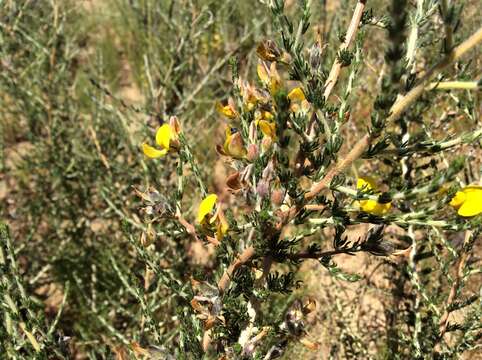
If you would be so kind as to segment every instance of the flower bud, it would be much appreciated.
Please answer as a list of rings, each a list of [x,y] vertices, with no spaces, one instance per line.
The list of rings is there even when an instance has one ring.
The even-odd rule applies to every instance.
[[[251,122],[249,128],[248,137],[249,135],[249,140],[251,143],[255,143],[257,138],[257,127],[256,122]]]
[[[283,203],[284,197],[284,193],[281,189],[277,189],[273,191],[272,190],[271,199],[271,200],[274,206],[279,206]]]
[[[181,126],[178,118],[176,117],[178,116],[171,116],[169,120],[169,124],[174,133],[177,134],[181,131]]]
[[[252,162],[257,158],[259,153],[258,146],[255,144],[249,144],[248,147],[247,153],[247,157],[248,161]]]
[[[262,143],[262,149],[265,151],[269,150],[272,145],[273,142],[271,138],[266,136],[266,137],[263,138]]]
[[[313,70],[315,70],[319,68],[321,63],[321,58],[323,51],[323,50],[318,42],[316,42],[309,50],[309,58],[310,66],[311,66]]]

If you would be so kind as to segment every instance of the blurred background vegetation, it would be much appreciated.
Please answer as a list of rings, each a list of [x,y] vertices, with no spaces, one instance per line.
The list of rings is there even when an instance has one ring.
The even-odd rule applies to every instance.
[[[157,127],[171,115],[178,115],[196,157],[205,164],[200,171],[211,188],[216,189],[216,174],[225,171],[214,155],[213,138],[223,130],[213,102],[228,97],[232,87],[229,58],[237,56],[243,77],[255,74],[255,47],[260,40],[273,37],[269,10],[262,0],[82,0],[0,0],[0,127],[1,131],[0,176],[0,216],[10,227],[12,243],[3,256],[14,256],[19,266],[11,271],[17,282],[2,278],[2,291],[13,298],[23,298],[17,321],[28,323],[35,318],[31,331],[54,325],[47,338],[52,349],[64,343],[77,358],[110,358],[114,352],[121,359],[118,345],[142,340],[142,310],[127,284],[141,284],[145,265],[139,261],[122,229],[123,222],[138,230],[144,227],[139,216],[139,202],[133,191],[134,187],[142,189],[153,186],[161,192],[174,188],[173,159],[147,163],[139,150],[139,144],[152,135]],[[343,32],[350,17],[353,1],[315,1],[311,19],[313,26],[309,34],[312,38],[320,37],[326,44]],[[175,278],[186,281],[189,274],[203,270],[203,264],[182,244],[159,249],[160,266],[169,268]],[[174,302],[159,285],[149,293],[149,303],[162,319],[158,341],[167,344],[180,333]],[[383,50],[376,43],[385,36],[380,28],[366,46],[368,66],[362,71],[375,74],[383,58]],[[465,8],[466,19],[457,35],[462,37],[481,24],[477,1],[468,1]],[[4,341],[0,352],[28,356],[32,351],[31,344]],[[372,77],[360,86],[356,109],[363,112],[375,84]],[[374,1],[369,3],[376,16],[382,17],[387,1]],[[332,64],[335,48],[325,50],[327,64]],[[287,1],[287,11],[296,11],[295,1]],[[2,324],[1,338],[12,335]],[[344,339],[356,348],[360,339]],[[375,348],[379,339],[372,338]]]

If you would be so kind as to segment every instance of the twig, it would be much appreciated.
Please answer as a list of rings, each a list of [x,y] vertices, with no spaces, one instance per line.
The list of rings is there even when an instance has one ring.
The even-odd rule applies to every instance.
[[[230,283],[232,277],[234,273],[238,268],[246,263],[251,260],[251,259],[255,254],[255,250],[252,245],[244,250],[228,268],[224,273],[218,283],[219,294],[222,294],[226,290]]]
[[[474,81],[447,81],[445,82],[435,82],[431,83],[427,86],[427,90],[474,90],[479,88],[478,82]]]
[[[337,249],[339,250],[334,250],[322,252],[303,252],[292,254],[288,254],[287,256],[290,260],[311,259],[319,259],[326,256],[331,256],[339,254],[345,254],[354,252],[357,249]]]
[[[340,46],[338,50],[337,55],[342,51],[347,49],[352,42],[358,29],[366,2],[366,0],[359,0],[356,6],[348,29],[344,41]],[[323,95],[325,100],[328,99],[336,83],[340,73],[342,65],[337,56],[336,56],[328,77],[325,83],[325,87]],[[330,131],[331,133],[330,127],[327,123],[326,119],[318,112],[319,116],[323,123],[326,132],[329,137],[331,136]],[[313,137],[315,122],[314,123],[314,116],[307,127],[309,129],[310,137]]]
[[[453,26],[451,22],[450,14],[449,14],[451,6],[450,1],[451,0],[441,0],[440,2],[442,17],[443,17],[445,36],[445,51],[447,52],[451,51],[451,50],[453,46]]]
[[[361,20],[366,3],[366,0],[359,0],[354,11],[348,30],[345,37],[345,41],[341,44],[339,48],[339,52],[347,49],[350,45],[355,37],[357,31]],[[336,83],[340,73],[342,65],[337,56],[334,62],[331,69],[325,85],[324,98],[328,99]]]
[[[196,231],[195,226],[188,222],[182,215],[178,214],[177,216],[176,214],[176,218],[181,225],[186,229],[187,233],[193,237],[196,241],[201,241],[198,236]],[[206,236],[206,239],[211,243],[216,246],[220,244],[218,240],[215,238],[210,236]]]
[[[469,256],[469,253],[465,249],[465,245],[469,242],[472,235],[471,231],[467,230],[465,234],[464,246],[462,255],[460,257],[459,263],[457,268],[457,272],[453,283],[451,287],[447,301],[445,310],[440,319],[439,324],[439,328],[440,338],[443,337],[447,329],[448,324],[448,320],[450,313],[450,308],[453,303],[461,282],[462,278],[464,274],[465,266]]]

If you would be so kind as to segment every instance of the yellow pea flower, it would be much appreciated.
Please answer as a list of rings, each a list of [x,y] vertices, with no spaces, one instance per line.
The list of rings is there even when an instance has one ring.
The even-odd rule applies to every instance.
[[[170,150],[175,149],[179,146],[178,138],[178,134],[180,130],[178,125],[163,124],[157,131],[155,136],[156,144],[160,146],[160,149],[151,146],[146,143],[142,143],[142,148],[143,152],[147,157],[152,158],[159,158],[165,156]],[[173,121],[170,122],[174,123]]]
[[[255,119],[256,121],[265,120],[270,122],[271,121],[274,119],[274,115],[270,112],[266,110],[257,110],[255,114]]]
[[[206,216],[212,212],[217,201],[217,195],[215,194],[209,194],[202,200],[199,206],[198,210],[197,221],[201,224],[205,222]]]
[[[482,186],[476,185],[469,185],[457,192],[450,202],[449,205],[455,208],[460,216],[465,217],[470,217],[475,216],[482,213]]]
[[[276,94],[282,87],[282,83],[281,78],[277,70],[275,61],[273,62],[268,70],[266,66],[262,63],[258,64],[257,68],[257,72],[258,76],[263,84],[267,87],[272,95]]]
[[[269,137],[271,140],[276,141],[276,123],[271,121],[266,120],[262,119],[264,120],[257,120],[256,123],[265,137]]]
[[[225,131],[226,135],[225,141],[223,146],[217,145],[216,148],[217,152],[225,156],[229,156],[237,159],[241,159],[245,157],[247,153],[241,134],[234,128],[228,126]]]
[[[266,139],[267,136],[271,141],[276,141],[277,137],[276,136],[276,123],[272,120],[274,120],[274,115],[270,112],[266,110],[257,110],[255,116],[255,125],[260,129]]]
[[[229,101],[228,99],[228,104],[224,105],[222,103],[218,102],[216,104],[216,110],[222,115],[230,119],[233,119],[237,117],[237,113],[235,109],[235,107],[231,99]]]
[[[229,229],[229,225],[225,218],[221,207],[218,207],[217,210],[213,216],[209,218],[208,216],[212,213],[217,201],[217,194],[208,194],[201,202],[198,210],[197,221],[200,225],[208,226],[212,224],[216,224],[216,237],[219,241],[222,239]]]
[[[293,112],[297,112],[301,111],[306,112],[309,110],[310,105],[305,96],[304,93],[300,87],[296,87],[290,91],[287,97],[290,101],[290,110]]]
[[[265,94],[254,86],[245,81],[238,79],[238,86],[240,90],[240,94],[242,97],[244,106],[247,111],[251,111],[259,104],[265,104],[269,102],[269,96],[266,91]]]
[[[224,213],[221,208],[222,207],[219,207],[215,215],[216,227],[216,239],[220,242],[229,229],[229,225],[225,217],[224,218]]]
[[[391,208],[391,203],[380,203],[375,200],[370,199],[366,200],[361,200],[357,202],[361,210],[367,213],[379,216],[383,215],[389,212]],[[357,188],[363,192],[376,191],[376,183],[373,179],[369,177],[364,177],[366,178],[361,178],[357,179]]]
[[[306,99],[304,93],[300,87],[296,87],[290,91],[287,97],[291,100],[289,101],[298,101],[300,102]]]

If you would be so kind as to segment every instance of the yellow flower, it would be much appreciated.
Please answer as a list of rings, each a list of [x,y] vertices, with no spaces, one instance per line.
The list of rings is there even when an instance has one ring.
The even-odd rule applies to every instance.
[[[449,205],[457,209],[457,213],[461,216],[466,217],[470,217],[475,216],[482,213],[482,186],[476,185],[469,185],[457,192],[450,202]]]
[[[222,103],[218,102],[216,104],[216,110],[222,115],[230,119],[233,119],[237,117],[237,113],[235,109],[234,105],[231,99],[230,98],[227,105],[223,105]]]
[[[274,120],[274,115],[270,112],[266,110],[257,110],[255,116],[255,125],[260,129],[263,134],[265,138],[267,137],[271,139],[272,141],[276,141],[277,137],[276,136],[276,123],[272,120]]]
[[[266,120],[262,119],[264,120],[257,120],[256,123],[265,137],[269,137],[271,140],[276,141],[276,123],[271,121]]]
[[[223,146],[217,145],[216,149],[221,155],[228,156],[235,158],[240,159],[245,157],[247,152],[246,151],[243,140],[241,135],[236,128],[232,128],[229,126],[225,130],[226,136]]]
[[[271,121],[274,119],[274,115],[270,112],[266,110],[257,110],[255,114],[255,120],[258,121],[262,120]]]
[[[199,224],[206,226],[210,225],[215,224],[216,228],[216,237],[219,241],[222,239],[229,229],[229,225],[226,220],[223,212],[220,206],[218,206],[217,210],[213,216],[209,218],[209,216],[212,212],[216,204],[217,200],[217,194],[208,194],[206,198],[202,200],[199,207],[198,212],[197,220]]]
[[[368,200],[362,200],[357,202],[362,211],[375,215],[380,216],[388,213],[391,208],[391,203],[380,203],[375,200],[370,199]],[[361,190],[362,192],[373,193],[373,191],[376,191],[376,183],[372,178],[366,177],[364,178],[359,178],[357,181],[357,189]]]
[[[222,239],[229,229],[229,225],[225,217],[224,218],[224,213],[221,208],[222,207],[219,207],[215,215],[216,227],[216,237],[218,241],[221,241]]]
[[[300,87],[296,87],[290,91],[287,97],[291,100],[289,101],[298,101],[300,102],[306,99],[304,94],[301,88]]]
[[[267,87],[272,95],[276,94],[281,88],[282,83],[281,78],[277,70],[275,61],[273,62],[268,70],[265,64],[258,64],[257,69],[258,76],[263,84]]]
[[[158,149],[147,144],[148,143],[143,143],[142,146],[143,153],[150,158],[159,158],[164,156],[172,149],[176,149],[179,145],[178,138],[178,134],[180,130],[178,126],[174,126],[169,124],[164,124],[157,130],[155,138],[157,145],[159,145],[161,149]]]
[[[240,90],[240,93],[243,99],[243,103],[247,111],[251,111],[260,103],[268,103],[269,99],[268,98],[268,93],[264,94],[259,90],[255,87],[247,82],[240,79],[238,81],[238,86]]]
[[[199,206],[197,219],[198,223],[202,224],[205,222],[206,216],[212,212],[217,201],[217,195],[215,194],[208,194],[201,202]]]
[[[301,110],[306,113],[309,109],[309,103],[306,99],[304,93],[300,87],[296,87],[290,91],[287,97],[290,101],[290,110],[293,112],[297,112]]]

